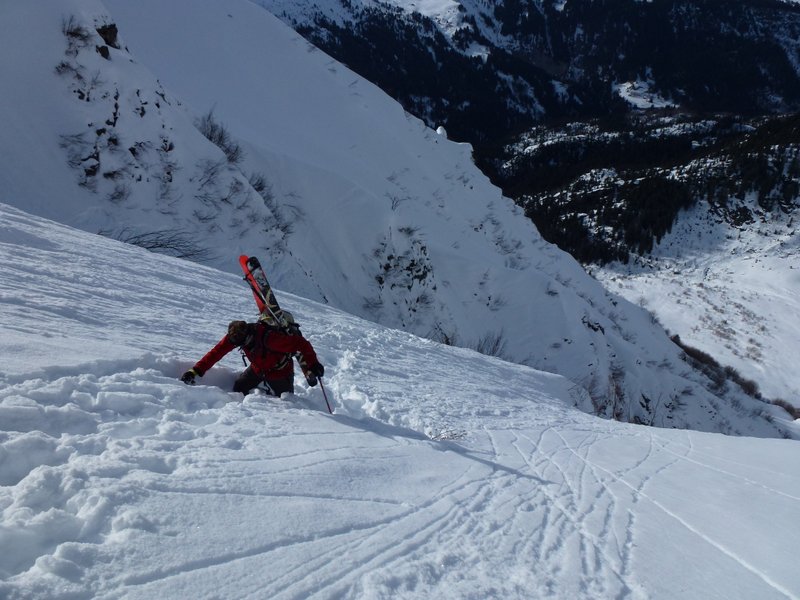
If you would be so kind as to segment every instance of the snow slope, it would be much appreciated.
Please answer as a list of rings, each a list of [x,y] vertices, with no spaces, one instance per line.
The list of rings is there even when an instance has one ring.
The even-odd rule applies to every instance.
[[[543,241],[528,220],[474,166],[468,146],[451,143],[406,113],[384,93],[312,47],[265,10],[245,0],[190,0],[122,2],[115,0],[44,0],[0,4],[0,76],[7,85],[0,101],[0,119],[8,125],[0,133],[0,201],[81,229],[122,238],[159,232],[195,246],[211,265],[233,272],[240,252],[261,256],[275,286],[392,327],[467,347],[478,347],[540,369],[565,375],[582,390],[581,408],[608,417],[667,426],[763,436],[793,436],[796,428],[781,411],[733,388],[709,391],[709,381],[690,369],[651,316],[606,291],[569,256]],[[210,110],[229,131],[229,142],[244,152],[234,160],[197,131],[195,122]],[[252,185],[262,176],[265,186]]]
[[[796,316],[800,313],[800,271],[798,267],[800,239],[792,218],[778,212],[761,216],[761,220],[742,229],[735,229],[716,218],[704,201],[695,208],[681,214],[674,228],[655,248],[651,258],[626,265],[613,265],[597,271],[596,275],[607,287],[654,312],[662,323],[686,343],[711,355],[723,364],[732,366],[745,377],[756,382],[762,393],[771,398],[780,398],[800,408],[800,386],[796,366],[796,358],[800,352],[800,327]]]
[[[800,341],[796,324],[797,310],[795,276],[797,238],[794,225],[776,214],[761,215],[763,226],[747,225],[753,236],[733,230],[724,231],[701,211],[693,211],[696,223],[682,223],[683,232],[661,245],[661,252],[642,270],[617,264],[607,276],[602,269],[597,274],[609,288],[636,303],[642,298],[665,325],[689,344],[698,347],[757,383],[765,396],[783,399],[800,407],[800,380],[793,365]],[[449,40],[458,29],[480,29],[481,36],[491,42],[482,52],[490,52],[492,44],[513,50],[521,39],[503,34],[497,15],[527,8],[534,16],[538,10],[546,20],[542,6],[570,6],[565,2],[506,3],[477,0],[384,1],[361,0],[345,3],[322,0],[252,0],[298,28],[325,30],[321,18],[342,23],[364,19],[358,13],[367,8],[392,14],[395,9],[409,15],[415,11],[432,18]],[[672,107],[676,99],[686,94],[684,90],[673,90],[675,98],[665,98],[654,93],[655,81],[648,77],[629,80],[628,67],[618,71],[620,79],[611,86],[618,95],[634,107],[642,109]],[[776,33],[772,36],[783,44],[790,62],[797,66],[796,35]],[[523,14],[517,24],[521,36],[527,35]],[[714,239],[721,234],[740,238],[728,243]],[[763,213],[753,199],[746,199],[756,213]],[[677,75],[661,72],[661,84]],[[769,13],[769,9],[759,17],[752,17],[754,23]],[[603,68],[614,70],[612,59]],[[746,38],[748,25],[739,30]],[[640,67],[646,72],[653,70],[645,64]],[[730,43],[747,44],[744,38]],[[505,23],[514,30],[512,20]]]
[[[231,355],[192,388],[176,378],[215,342],[229,319],[254,312],[249,292],[238,276],[152,253],[72,229],[0,204],[0,570],[0,597],[7,598],[516,598],[800,598],[794,524],[800,516],[800,445],[794,441],[725,436],[633,426],[594,418],[573,408],[577,389],[567,379],[391,330],[278,290],[279,301],[294,312],[324,363],[336,414],[328,416],[319,390],[297,385],[297,393],[281,399],[226,393],[241,363]]]

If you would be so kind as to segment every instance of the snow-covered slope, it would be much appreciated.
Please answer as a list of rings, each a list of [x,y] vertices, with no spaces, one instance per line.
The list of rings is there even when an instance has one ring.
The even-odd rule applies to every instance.
[[[507,189],[513,189],[544,235],[583,261],[608,288],[653,311],[674,335],[737,371],[759,387],[765,396],[800,404],[800,376],[794,366],[800,343],[797,325],[800,243],[796,222],[800,203],[800,146],[800,115],[763,119],[643,115],[620,126],[608,128],[603,122],[573,123],[566,127],[541,127],[524,134],[508,147],[498,172]],[[625,262],[598,269],[595,263],[616,260]]]
[[[800,407],[800,382],[796,367],[796,358],[800,353],[800,328],[798,324],[800,280],[800,238],[793,217],[778,210],[765,215],[752,197],[746,202],[757,215],[757,221],[737,229],[716,216],[705,202],[681,214],[674,228],[655,248],[650,257],[597,270],[596,274],[609,288],[653,311],[668,329],[687,343],[709,354],[722,363],[733,367],[745,377],[757,383],[762,393]]]
[[[310,26],[322,18],[341,25],[347,25],[358,19],[364,9],[383,10],[389,13],[396,11],[409,14],[417,13],[432,20],[452,44],[454,35],[460,30],[465,29],[478,34],[498,46],[514,46],[520,43],[510,35],[503,35],[500,24],[495,19],[495,7],[483,0],[390,0],[386,2],[377,2],[373,0],[358,0],[345,3],[325,0],[250,0],[295,26]],[[489,48],[476,46],[469,48],[469,52],[479,55],[491,52]],[[529,8],[536,14],[542,9],[535,5]]]
[[[594,418],[572,408],[576,387],[564,378],[394,331],[280,291],[280,301],[295,313],[325,365],[336,414],[328,416],[319,389],[298,385],[297,394],[281,400],[225,392],[242,363],[232,355],[191,388],[176,377],[215,341],[230,318],[252,312],[250,293],[239,277],[71,229],[0,204],[0,597],[12,599],[123,598],[491,598],[799,598],[795,524],[800,516],[800,447],[796,441],[736,437],[641,427]]]
[[[210,263],[233,273],[239,252],[260,255],[277,287],[413,333],[506,356],[515,361],[565,375],[584,391],[581,408],[609,417],[666,426],[759,435],[792,435],[781,412],[734,389],[707,391],[709,381],[691,370],[651,316],[607,292],[566,254],[544,242],[526,218],[474,167],[468,146],[451,143],[405,113],[381,91],[321,53],[264,10],[245,0],[155,1],[46,0],[38,3],[7,3],[0,6],[1,79],[8,84],[0,104],[0,119],[9,125],[0,144],[0,201],[88,230],[122,237],[159,235],[206,255]],[[226,127],[220,149],[198,133],[194,124],[209,112]]]
[[[725,130],[712,125],[737,113],[796,112],[799,32],[798,9],[775,2],[731,2],[724,11],[714,4],[691,2],[660,3],[628,1],[601,3],[591,0],[508,2],[489,0],[357,0],[345,3],[332,0],[254,0],[384,87],[418,115],[457,120],[470,88],[456,85],[451,95],[430,82],[418,56],[404,47],[426,48],[439,62],[440,80],[456,72],[465,82],[483,78],[466,67],[461,70],[442,65],[442,51],[428,32],[435,29],[459,51],[484,57],[506,50],[549,72],[556,84],[597,82],[582,100],[596,99],[612,91],[634,110],[683,106],[694,116],[706,114],[714,137]],[[692,197],[711,197],[717,203],[755,207],[763,226],[748,223],[726,231],[715,222],[718,215],[693,210],[692,236],[671,236],[670,245],[684,252],[665,250],[643,271],[615,266],[610,287],[636,303],[642,297],[675,334],[756,382],[765,395],[800,405],[800,381],[792,365],[798,343],[792,267],[796,264],[793,221],[765,206],[780,196],[783,209],[797,202],[796,169],[786,169],[786,185],[769,193],[765,175],[783,171],[784,165],[775,162],[766,141],[750,147],[745,169],[735,177],[714,175],[731,157],[714,164],[702,149],[712,141],[698,128],[685,146],[664,144],[663,153],[625,153],[624,146],[647,135],[635,118],[614,133],[626,141],[579,148],[556,159],[547,149],[536,170],[526,155],[538,135],[523,134],[517,149],[509,153],[515,173],[506,179],[501,172],[495,179],[525,207],[548,238],[586,262],[599,259],[592,252],[623,239],[632,249],[671,219],[664,216],[681,201],[682,191],[657,183],[659,194],[648,193],[650,211],[620,210],[640,194],[626,192],[663,175],[669,180],[695,181]],[[379,61],[360,60],[358,50],[369,46],[382,53],[394,47],[410,74],[403,86],[386,77]],[[759,133],[773,133],[776,154],[798,140],[795,130],[768,125]],[[456,130],[460,140],[504,139],[506,131],[494,124],[494,131]],[[545,112],[557,126],[541,128],[575,140],[571,125],[563,130],[556,106],[546,103]],[[587,107],[573,109],[571,116],[620,113],[624,108],[607,106],[594,113]],[[692,153],[696,162],[671,173],[664,164],[677,164]],[[567,217],[557,206],[572,195],[576,212]],[[481,165],[501,164],[502,160],[484,147]],[[535,97],[551,83],[528,79]],[[543,182],[533,208],[525,194]],[[671,137],[661,125],[648,135]],[[427,92],[438,113],[423,106]],[[718,244],[718,234],[741,239]],[[753,119],[755,140],[763,124]],[[494,94],[505,97],[505,86],[497,85]],[[620,178],[611,165],[630,171]],[[436,103],[442,94],[449,100],[443,108]],[[370,41],[358,44],[349,31]],[[740,179],[737,192],[724,188]],[[564,99],[577,92],[564,86]],[[755,195],[769,200],[758,207]],[[734,144],[727,152],[745,151]],[[514,73],[507,59],[503,67]]]

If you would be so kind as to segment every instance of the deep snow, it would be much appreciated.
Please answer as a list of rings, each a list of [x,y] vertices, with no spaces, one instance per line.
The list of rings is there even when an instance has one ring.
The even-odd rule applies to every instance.
[[[637,427],[585,415],[619,389],[611,375],[624,374],[627,398],[621,418],[646,417],[654,424],[776,436],[799,434],[782,411],[732,393],[723,400],[708,392],[648,315],[605,291],[565,255],[548,244],[474,167],[467,147],[448,142],[255,6],[238,0],[150,1],[43,0],[0,4],[0,71],[6,84],[0,99],[0,266],[0,597],[21,598],[598,598],[798,598],[800,585],[793,555],[800,489],[797,442]],[[319,390],[298,383],[297,393],[282,400],[227,393],[241,362],[234,352],[193,388],[176,378],[219,339],[228,320],[254,314],[252,298],[234,268],[240,250],[266,257],[282,303],[295,313],[324,363],[336,414],[328,416]],[[99,229],[183,227],[217,251],[212,268],[148,253],[92,234]],[[505,329],[511,351],[536,366],[572,379],[431,342],[336,310],[334,306],[425,335],[438,319],[470,339]],[[89,44],[71,53],[64,30],[69,16],[88,29],[118,19],[122,43],[105,59]],[[212,107],[246,149],[243,165],[226,165],[222,153],[195,130],[195,119]],[[422,265],[410,280],[375,283],[385,263],[399,254],[398,272]],[[259,198],[246,180],[253,169],[269,175],[274,203]],[[330,303],[326,306],[285,292],[284,288]],[[80,228],[83,232],[42,219],[41,214]],[[652,402],[651,411],[639,411],[638,398]],[[235,204],[218,200],[236,189]],[[294,230],[279,227],[292,214]],[[203,177],[218,168],[213,186]],[[98,166],[96,181],[84,172]]]
[[[0,3],[0,78],[7,83],[0,108],[0,201],[87,231],[121,237],[164,232],[202,247],[211,265],[229,272],[242,251],[266,257],[274,285],[382,324],[467,347],[483,347],[520,363],[566,376],[583,390],[581,409],[608,417],[665,426],[764,436],[798,436],[788,414],[727,384],[710,391],[711,381],[692,370],[652,316],[607,291],[566,254],[543,241],[531,223],[473,164],[469,146],[450,142],[409,115],[381,91],[313,47],[265,10],[245,0],[189,0],[121,2],[114,0],[44,0],[34,3]],[[237,163],[195,129],[198,118],[212,110],[245,154]],[[117,39],[103,39],[99,32],[114,23],[119,29]],[[268,184],[260,192],[251,183],[260,174]]]
[[[564,378],[390,330],[278,290],[279,300],[296,315],[327,368],[326,387],[334,399],[335,415],[327,415],[319,390],[298,385],[296,394],[282,399],[226,393],[241,363],[232,354],[193,388],[176,378],[217,340],[229,319],[255,313],[250,293],[238,276],[155,254],[74,230],[0,204],[0,424],[0,596],[11,598],[729,598],[799,598],[795,525],[800,514],[800,447],[796,442],[648,428],[593,418],[574,408],[576,387]]]

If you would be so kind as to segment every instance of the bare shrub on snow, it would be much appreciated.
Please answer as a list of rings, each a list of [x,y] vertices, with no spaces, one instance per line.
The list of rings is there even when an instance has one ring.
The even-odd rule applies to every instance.
[[[494,333],[490,332],[481,337],[475,344],[471,346],[473,350],[485,355],[501,358],[505,358],[506,348],[506,343],[504,331]]]
[[[238,165],[244,157],[244,153],[239,143],[234,140],[226,128],[215,119],[212,109],[196,121],[196,127],[206,138],[222,150],[226,157],[228,162],[233,165]]]
[[[196,236],[180,230],[169,229],[140,233],[135,232],[128,228],[125,228],[116,232],[99,231],[100,234],[157,253],[198,262],[208,262],[214,259],[209,249],[197,245],[194,240]]]

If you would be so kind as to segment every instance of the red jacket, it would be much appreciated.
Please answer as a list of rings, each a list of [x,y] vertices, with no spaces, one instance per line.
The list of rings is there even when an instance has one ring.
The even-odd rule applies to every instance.
[[[266,380],[274,380],[290,377],[293,373],[292,354],[299,352],[305,365],[311,367],[317,364],[318,360],[312,345],[300,334],[288,334],[257,322],[252,340],[242,346],[245,355],[249,360],[253,369]],[[210,368],[236,347],[226,335],[194,366],[194,370],[202,377]]]

